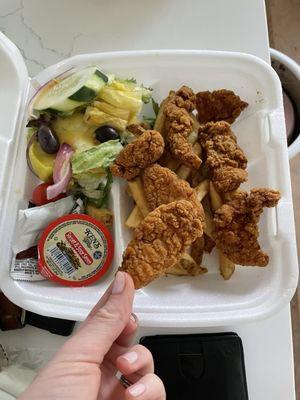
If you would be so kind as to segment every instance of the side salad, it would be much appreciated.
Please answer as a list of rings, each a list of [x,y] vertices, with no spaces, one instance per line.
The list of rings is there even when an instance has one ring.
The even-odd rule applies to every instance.
[[[29,168],[42,182],[34,189],[31,200],[34,205],[43,205],[71,194],[82,199],[85,207],[85,212],[95,218],[107,224],[112,224],[112,215],[108,209],[109,195],[113,180],[109,167],[122,149],[135,136],[126,129],[130,125],[139,122],[138,118],[144,103],[148,103],[152,97],[152,89],[137,84],[135,79],[121,79],[103,72],[96,66],[89,66],[75,71],[69,71],[45,84],[34,96],[29,105],[29,110],[27,150],[27,160]]]

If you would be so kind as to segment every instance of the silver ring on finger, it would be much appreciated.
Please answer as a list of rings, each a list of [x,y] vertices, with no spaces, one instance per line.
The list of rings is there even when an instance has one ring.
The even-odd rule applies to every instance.
[[[132,385],[134,384],[123,375],[121,375],[120,380],[119,378],[121,385],[122,383],[122,386],[126,389]]]

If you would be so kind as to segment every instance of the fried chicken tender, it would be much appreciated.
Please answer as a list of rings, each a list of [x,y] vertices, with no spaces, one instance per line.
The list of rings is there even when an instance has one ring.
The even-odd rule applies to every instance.
[[[192,89],[187,86],[183,85],[177,92],[175,92],[174,91],[175,96],[172,100],[173,104],[175,104],[180,108],[184,108],[188,113],[192,112],[195,108],[195,95]]]
[[[152,211],[162,204],[167,204],[177,200],[186,199],[195,205],[195,211],[197,210],[202,223],[203,225],[205,218],[203,209],[201,203],[198,201],[196,191],[190,187],[189,183],[184,180],[179,178],[176,174],[169,169],[161,166],[158,164],[154,164],[144,170],[143,177],[144,192],[149,207]]]
[[[211,92],[210,91],[198,92],[196,95],[196,108],[198,112],[197,118],[200,123],[215,122],[222,120],[232,124],[235,120],[240,114],[249,104],[243,101],[231,90],[222,89]]]
[[[197,211],[192,203],[186,200],[179,200],[171,203],[162,205],[149,213],[135,230],[134,237],[128,245],[124,253],[120,270],[124,271],[130,274],[133,279],[136,289],[141,288],[165,273],[167,269],[179,261],[185,250],[196,238],[202,236],[202,224]]]
[[[214,217],[215,229],[213,233],[217,246],[227,258],[237,264],[263,267],[267,265],[269,261],[269,257],[261,249],[257,239],[259,235],[258,223],[264,207],[272,207],[276,206],[280,198],[280,193],[275,190],[261,188],[251,190],[249,194],[245,192],[241,192],[235,195],[232,200],[220,207],[215,213]]]
[[[208,123],[199,127],[198,137],[202,147],[205,159],[205,165],[209,170],[211,174],[211,178],[217,190],[222,193],[230,192],[237,189],[242,182],[246,181],[248,175],[246,171],[247,163],[247,159],[242,149],[238,146],[236,136],[232,131],[230,126],[227,122],[222,121],[214,123]]]
[[[132,180],[140,174],[140,171],[158,160],[164,152],[164,140],[159,132],[152,130],[148,130],[143,133],[136,139],[125,147],[118,155],[114,163],[110,168],[113,175],[119,176],[127,180]]]
[[[201,165],[201,160],[193,151],[192,146],[187,139],[193,130],[193,120],[189,114],[195,107],[195,96],[192,90],[186,86],[182,86],[177,92],[172,92],[168,98],[164,109],[166,120],[165,130],[170,150],[174,157],[186,166],[197,169]]]

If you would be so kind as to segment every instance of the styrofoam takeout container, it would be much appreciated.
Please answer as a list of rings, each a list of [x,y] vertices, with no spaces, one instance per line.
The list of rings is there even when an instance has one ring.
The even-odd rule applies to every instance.
[[[232,89],[250,104],[232,128],[249,160],[249,182],[243,187],[262,187],[279,188],[283,197],[277,207],[264,212],[260,225],[262,246],[270,256],[270,265],[266,268],[238,267],[232,278],[226,283],[219,274],[216,254],[205,256],[203,263],[209,270],[208,274],[198,277],[163,277],[136,293],[134,308],[142,325],[171,327],[220,325],[251,321],[268,316],[290,301],[296,287],[298,274],[290,180],[280,82],[272,68],[258,58],[244,54],[209,51],[144,51],[88,54],[72,57],[44,70],[36,77],[30,80],[21,56],[16,47],[2,35],[0,39],[0,126],[1,132],[0,141],[1,227],[0,276],[1,288],[8,298],[23,308],[43,315],[76,320],[82,320],[100,297],[111,280],[121,260],[122,253],[132,234],[124,227],[124,221],[133,206],[124,190],[125,183],[116,179],[112,188],[111,206],[115,216],[114,228],[115,254],[114,262],[104,279],[91,286],[80,288],[63,287],[51,282],[16,282],[9,277],[9,269],[15,222],[18,209],[27,207],[27,203],[36,182],[26,166],[24,123],[27,100],[37,87],[71,67],[97,64],[104,70],[122,77],[133,77],[154,89],[154,96],[159,102],[172,90],[185,83],[196,91],[223,88]]]

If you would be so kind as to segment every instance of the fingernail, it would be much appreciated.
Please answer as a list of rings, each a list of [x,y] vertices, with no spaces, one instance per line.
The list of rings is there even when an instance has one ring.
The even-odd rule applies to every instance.
[[[116,275],[114,280],[111,293],[114,294],[120,294],[124,290],[125,284],[125,277],[124,273],[123,273],[119,271]]]
[[[131,364],[132,364],[137,361],[138,357],[138,354],[135,352],[128,352],[130,353],[126,353],[121,356],[121,357],[125,359]]]
[[[130,315],[130,318],[136,325],[138,320],[137,317],[134,313],[133,313]]]
[[[146,386],[144,384],[140,383],[135,385],[134,385],[129,388],[128,390],[131,395],[135,397],[137,397],[144,393],[146,389]]]

